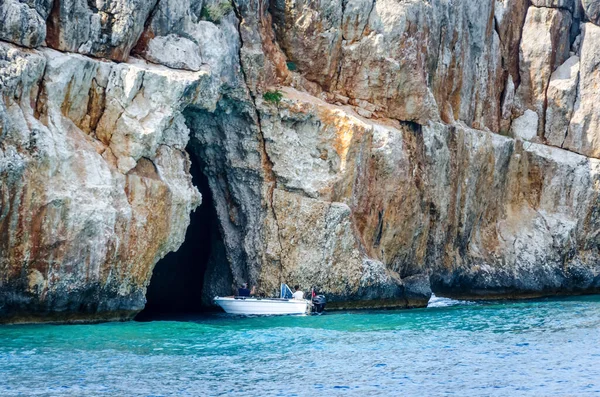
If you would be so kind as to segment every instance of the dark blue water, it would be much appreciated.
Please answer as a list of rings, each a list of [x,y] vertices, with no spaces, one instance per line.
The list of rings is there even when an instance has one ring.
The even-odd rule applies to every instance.
[[[437,303],[441,307],[404,311],[334,313],[310,317],[231,318],[223,314],[177,321],[65,326],[0,326],[0,396],[210,396],[214,395],[265,396],[379,396],[401,395],[410,396],[600,396],[600,297],[579,297],[569,299],[497,304],[477,304],[446,306],[444,301]]]

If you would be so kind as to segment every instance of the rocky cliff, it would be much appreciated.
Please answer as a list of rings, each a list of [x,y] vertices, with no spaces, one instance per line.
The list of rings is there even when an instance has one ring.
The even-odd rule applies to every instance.
[[[0,322],[129,319],[143,308],[155,264],[184,243],[210,246],[201,273],[197,285],[206,306],[214,295],[226,295],[242,281],[257,285],[261,294],[273,294],[281,281],[322,290],[336,307],[407,307],[424,305],[432,291],[450,296],[508,297],[600,292],[600,0],[155,0],[0,0]],[[197,241],[185,230],[207,193],[216,218],[208,235]],[[193,162],[201,169],[208,186],[201,194],[189,173]]]

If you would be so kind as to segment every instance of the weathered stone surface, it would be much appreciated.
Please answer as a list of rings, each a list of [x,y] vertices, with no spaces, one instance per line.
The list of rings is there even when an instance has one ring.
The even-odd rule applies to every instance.
[[[136,43],[143,30],[145,21],[154,7],[157,0],[125,0],[95,1],[73,0],[55,0],[47,22],[47,34],[46,41],[48,46],[63,51],[75,52],[122,61],[127,59],[131,50]]]
[[[425,304],[431,291],[412,295],[408,303],[403,281],[397,271],[393,269],[377,254],[363,254],[365,247],[354,231],[357,226],[357,200],[369,200],[370,189],[362,191],[360,199],[354,197],[350,183],[363,166],[356,162],[359,151],[373,150],[372,158],[377,151],[369,148],[372,134],[385,141],[399,131],[392,127],[375,126],[362,120],[348,109],[338,108],[292,90],[286,90],[288,106],[277,113],[263,113],[261,118],[266,144],[278,188],[273,192],[274,226],[267,239],[267,254],[275,258],[276,268],[263,266],[261,279],[272,283],[274,289],[281,279],[300,283],[306,288],[313,286],[328,294],[338,307],[372,307],[378,304],[363,301],[380,300],[380,305],[402,307]],[[376,222],[366,226],[364,238],[373,239],[371,228],[376,229],[379,221],[376,213],[366,222]],[[393,163],[396,158],[389,158],[386,167],[393,167],[381,173],[390,176],[399,169]],[[402,186],[403,179],[399,179],[386,187],[386,191],[391,193],[396,186]],[[385,234],[383,244],[398,245],[389,232]],[[394,226],[389,230],[399,230],[403,225]],[[370,205],[362,201],[359,205]]]
[[[530,141],[534,139],[537,135],[538,128],[539,122],[539,117],[537,113],[529,109],[525,111],[523,115],[513,120],[511,128],[511,132],[513,136],[526,140]]]
[[[523,27],[529,6],[529,2],[518,0],[496,0],[494,10],[494,16],[496,28],[500,39],[502,51],[502,56],[505,67],[514,84],[520,84],[519,61],[519,52],[521,39],[523,31]]]
[[[423,123],[441,118],[445,121],[462,120],[474,126],[499,130],[499,103],[503,87],[502,50],[500,40],[493,26],[494,2],[459,1],[454,3],[413,1],[401,2],[384,0],[375,2],[368,1],[296,2],[275,2],[272,6],[278,41],[288,57],[308,79],[317,83],[324,89],[352,99],[362,100],[379,108],[389,117],[401,120]]]
[[[362,120],[348,111],[287,90],[286,100],[277,113],[269,116],[282,119],[275,121],[263,116],[265,138],[278,185],[287,190],[315,197],[320,208],[327,208],[328,203],[345,203],[350,208],[358,244],[368,257],[384,264],[385,268],[396,273],[404,285],[404,278],[431,273],[434,287],[449,293],[492,296],[513,293],[537,295],[552,291],[597,288],[595,264],[586,261],[587,251],[570,258],[574,244],[591,244],[597,220],[579,215],[595,213],[599,164],[582,156],[532,143],[522,144],[512,139],[459,126],[449,128],[441,124],[432,124],[416,130],[410,125],[385,126]],[[284,220],[300,211],[308,218],[301,210],[278,212],[278,224],[285,228],[292,223],[294,232],[279,240],[284,247],[293,239],[292,249],[319,256],[319,247],[328,246],[324,241],[311,243],[312,252],[292,237],[306,233],[298,220],[290,222]],[[283,262],[285,268],[313,260],[305,256],[302,260]],[[586,275],[581,280],[573,281],[570,272]],[[292,146],[303,150],[295,152],[281,149]],[[303,169],[307,174],[293,174],[294,169]],[[568,257],[568,267],[559,264]],[[529,241],[530,235],[535,235],[535,242]],[[311,220],[308,225],[319,224]]]
[[[345,96],[364,100],[385,109],[390,116],[398,119],[420,121],[438,117],[438,112],[433,93],[426,83],[427,75],[427,66],[424,52],[429,38],[428,30],[411,30],[412,23],[427,26],[426,6],[420,2],[399,3],[392,1],[378,1],[373,4],[370,14],[368,8],[364,9],[369,17],[364,36],[360,41],[349,43],[341,48],[341,63],[335,89]],[[304,54],[298,54],[295,58],[303,58]],[[333,51],[331,57],[340,56]]]
[[[573,12],[575,7],[575,0],[531,0],[532,5],[539,7],[562,8]]]
[[[506,133],[510,126],[514,104],[515,91],[515,87],[512,75],[509,74],[507,80],[504,91],[502,101],[500,133]]]
[[[239,70],[239,34],[236,28],[238,22],[235,17],[232,6],[228,1],[220,0],[200,2],[160,0],[156,7],[156,11],[152,14],[144,31],[134,51],[149,61],[165,65],[173,68],[197,71],[203,67],[210,70],[213,74],[221,76],[226,85],[239,86],[238,76]]]
[[[200,203],[200,195],[190,181],[188,155],[183,151],[189,136],[184,124],[176,125],[179,110],[194,99],[193,90],[199,76],[173,75],[164,68],[136,65],[107,63],[76,55],[65,55],[52,50],[40,52],[24,52],[10,45],[1,44],[2,107],[0,186],[3,216],[0,220],[0,285],[0,310],[2,321],[12,318],[25,321],[48,315],[46,319],[97,318],[128,316],[143,308],[145,287],[155,261],[182,243],[189,220],[189,212]]]
[[[342,33],[340,29],[342,18],[342,0],[328,0],[318,1],[300,0],[292,3],[282,0],[270,1],[270,9],[280,45],[290,61],[294,62],[300,70],[304,71],[308,79],[315,82],[328,89],[334,85],[341,51]]]
[[[589,261],[590,249],[594,242],[597,225],[596,209],[598,193],[598,162],[575,154],[533,143],[515,144],[510,141],[492,138],[494,156],[488,150],[482,159],[488,157],[476,182],[465,172],[463,186],[479,196],[471,211],[460,210],[464,217],[459,240],[464,242],[456,247],[455,254],[445,260],[447,267],[434,271],[433,284],[440,283],[437,289],[459,295],[540,295],[554,291],[598,290],[598,270],[595,264]],[[474,140],[478,133],[468,139],[481,142],[481,136]],[[469,294],[462,291],[465,285],[469,285]],[[576,251],[573,247],[587,247]],[[490,179],[484,182],[484,174]]]
[[[364,272],[362,257],[352,231],[351,210],[346,204],[321,201],[275,189],[273,205],[278,227],[278,234],[275,238],[280,242],[281,278],[305,285],[318,285],[320,291],[327,291],[331,301],[352,299],[354,295],[358,295],[361,288],[367,291],[372,287],[377,288],[387,286],[396,293],[375,297],[381,299],[393,297],[402,298],[401,292],[391,276],[387,275],[387,269],[381,264],[379,273],[370,268],[369,272]],[[310,223],[311,227],[302,227]]]
[[[547,105],[546,114],[545,137],[548,143],[555,146],[561,147],[565,139],[571,119],[576,99],[577,90],[579,75],[579,57],[573,55],[553,73],[550,80],[547,92]]]
[[[177,69],[183,69],[193,71],[199,71],[203,63],[200,54],[200,49],[197,44],[188,39],[178,36],[170,35],[153,38],[149,43],[144,57],[149,61]]]
[[[343,0],[343,19],[341,22],[342,32],[342,37],[348,44],[361,39],[365,32],[369,18],[375,4],[374,0]]]
[[[27,1],[11,0],[3,0],[0,4],[0,39],[27,47],[37,47],[45,40],[46,34],[46,19],[52,5],[52,0],[31,0]]]
[[[589,21],[597,25],[600,25],[600,1],[596,0],[581,0],[582,5],[586,16]]]
[[[546,93],[551,76],[555,69],[569,57],[570,41],[570,30],[572,19],[571,14],[567,11],[559,9],[530,7],[527,14],[523,31],[520,49],[520,84],[516,94],[516,101],[522,112],[528,109],[535,111],[540,121],[538,125],[538,134],[542,135],[544,129],[546,98]]]
[[[434,15],[429,26],[438,26],[436,20],[440,19],[445,22],[439,25],[441,41],[437,42],[434,28],[430,28],[433,35],[429,50],[439,45],[438,55],[430,53],[426,56],[429,66],[429,73],[434,80],[433,89],[443,122],[461,121],[474,128],[498,131],[500,127],[501,99],[506,77],[502,64],[509,64],[510,41],[503,45],[496,29],[494,17],[495,7],[493,1],[476,2],[468,1],[460,2],[434,2]],[[514,23],[519,23],[517,18]]]
[[[583,26],[579,81],[577,88],[577,97],[567,136],[563,146],[568,149],[591,157],[600,158],[600,92],[597,85],[600,80],[600,47],[598,43],[600,39],[600,27],[586,22]]]

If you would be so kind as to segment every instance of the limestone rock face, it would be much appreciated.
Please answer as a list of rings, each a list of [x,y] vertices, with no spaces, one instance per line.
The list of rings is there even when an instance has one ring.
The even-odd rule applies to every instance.
[[[142,309],[155,264],[185,241],[191,213],[200,205],[213,205],[215,221],[200,219],[211,227],[208,239],[191,243],[211,246],[202,280],[198,280],[204,306],[244,281],[257,285],[259,294],[274,295],[282,282],[320,290],[336,308],[424,306],[432,291],[442,295],[475,298],[536,296],[600,291],[600,206],[600,97],[600,36],[597,1],[549,0],[406,0],[335,0],[321,1],[213,0],[3,1],[0,10],[0,322],[89,321],[130,318]],[[195,186],[190,172],[192,161],[202,170],[206,186]]]
[[[600,25],[600,2],[597,0],[581,0],[583,8],[584,8],[585,14],[589,21],[597,25]]]
[[[149,61],[165,65],[172,68],[195,71],[210,68],[212,73],[219,74],[228,82],[236,86],[241,84],[234,80],[238,77],[235,72],[239,69],[238,53],[239,49],[239,35],[232,5],[227,1],[162,1],[158,2],[155,10],[149,18],[141,38],[133,51]]]
[[[494,29],[494,3],[490,1],[476,3],[469,1],[437,2],[384,0],[380,1],[274,2],[272,6],[276,35],[282,49],[302,74],[325,89],[355,100],[359,107],[369,107],[390,117],[422,123],[441,118],[448,123],[459,118],[478,126],[499,129],[498,100],[502,91],[500,81],[502,77],[500,40]],[[476,65],[481,65],[481,72]]]
[[[557,8],[562,8],[574,13],[575,3],[576,0],[532,0],[531,2],[534,6],[538,7]]]
[[[46,40],[49,46],[62,51],[76,52],[121,61],[126,60],[131,50],[141,34],[146,20],[156,3],[156,0],[123,0],[95,1],[73,0],[55,0],[47,22],[47,35]]]
[[[597,44],[600,39],[600,27],[587,22],[582,28],[582,37],[580,67],[580,72],[577,90],[577,95],[567,137],[564,143],[564,147],[579,153],[596,158],[600,157],[600,109],[598,83],[600,76],[600,49]]]
[[[173,35],[168,35],[158,37],[153,39],[148,44],[147,52],[144,58],[154,63],[163,64],[171,68],[188,70],[193,71],[199,71],[202,66],[202,60],[200,56],[200,52],[198,46],[190,40],[185,38]]]
[[[537,113],[533,111],[528,109],[524,113],[523,115],[513,120],[511,128],[511,132],[513,136],[529,141],[533,141],[537,137],[537,133],[539,124],[539,117]]]
[[[48,320],[85,317],[116,318],[143,309],[145,288],[149,274],[157,260],[183,243],[190,211],[200,204],[200,196],[189,175],[189,156],[184,151],[190,131],[177,119],[184,104],[195,100],[195,88],[201,86],[202,76],[186,72],[174,74],[166,69],[143,64],[113,64],[76,55],[66,55],[53,50],[27,51],[3,43],[0,47],[2,93],[4,99],[0,108],[2,146],[0,152],[0,188],[2,200],[0,275],[0,314],[4,318],[46,315]]]
[[[494,8],[494,20],[501,44],[503,59],[507,71],[513,82],[518,84],[520,82],[519,61],[519,49],[525,20],[529,7],[528,2],[517,0],[496,0]],[[540,0],[540,2],[546,2],[546,0]]]
[[[562,147],[569,127],[576,99],[579,76],[579,57],[573,55],[553,73],[549,82],[547,93],[547,105],[546,114],[545,137],[552,146]]]
[[[305,71],[308,79],[316,82],[327,89],[333,86],[337,76],[339,59],[341,54],[342,34],[341,28],[342,14],[342,0],[326,0],[317,2],[306,0],[290,2],[282,0],[271,1],[270,8],[276,28],[276,33],[282,38],[279,42],[283,50],[297,67]]]
[[[7,0],[0,2],[0,39],[12,42],[19,45],[27,47],[37,47],[45,40],[46,34],[46,21],[52,5],[52,0],[31,0],[27,1],[11,0]]]
[[[580,214],[594,213],[597,202],[598,161],[535,143],[526,143],[458,125],[450,127],[435,122],[419,128],[407,124],[385,125],[369,122],[347,109],[332,106],[288,90],[285,102],[279,109],[275,121],[263,116],[264,133],[279,187],[313,197],[305,201],[321,208],[327,205],[315,198],[336,204],[340,210],[347,205],[358,236],[357,243],[369,258],[385,264],[390,277],[401,280],[419,274],[431,274],[434,288],[454,295],[542,294],[544,290],[558,290],[568,284],[574,289],[597,288],[597,267],[585,260],[589,253],[583,252],[567,259],[568,267],[559,267],[575,243],[585,247],[593,243],[598,225],[594,217],[580,218]],[[295,255],[301,252],[322,258],[321,252],[302,248],[305,238],[293,220],[294,233],[278,237],[284,248],[292,239]],[[287,228],[289,215],[312,219],[308,223],[318,228],[318,223],[300,206],[277,215],[277,222]],[[306,256],[294,261],[282,256],[282,271],[306,273],[304,264],[312,261]],[[359,264],[358,260],[345,259],[348,271]],[[310,245],[314,247],[330,247],[326,240]],[[572,284],[571,273],[581,275],[582,279]],[[337,235],[334,239],[338,245],[347,240]],[[361,290],[347,284],[344,291]],[[300,147],[302,151],[285,150],[291,147]],[[469,293],[462,292],[464,285],[469,285]],[[318,238],[316,232],[310,234],[310,239]]]
[[[568,58],[570,46],[570,30],[572,18],[570,12],[560,9],[530,7],[525,22],[520,49],[520,71],[521,81],[516,93],[516,100],[523,110],[528,109],[535,111],[541,121],[538,125],[538,132],[543,132],[545,115],[546,95],[552,72]]]

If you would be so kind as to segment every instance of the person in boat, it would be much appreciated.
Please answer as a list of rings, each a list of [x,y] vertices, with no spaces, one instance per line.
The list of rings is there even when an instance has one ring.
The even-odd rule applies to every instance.
[[[294,288],[295,292],[293,294],[293,299],[297,299],[302,300],[304,299],[304,292],[300,290],[299,286],[297,285],[295,285]]]
[[[255,294],[255,286],[252,287],[252,290],[248,289],[248,287],[247,283],[243,283],[238,290],[238,292],[237,296],[248,297]]]

